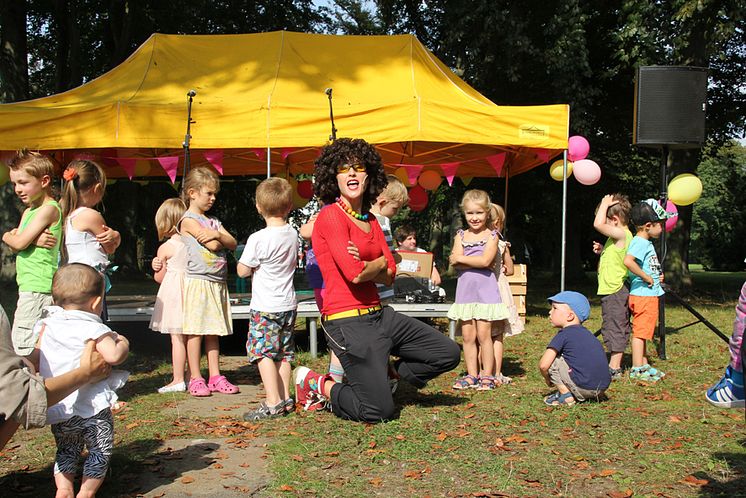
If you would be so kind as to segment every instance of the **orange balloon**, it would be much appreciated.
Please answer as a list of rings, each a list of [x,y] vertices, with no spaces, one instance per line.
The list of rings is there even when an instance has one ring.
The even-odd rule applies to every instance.
[[[421,173],[418,179],[418,184],[426,190],[436,190],[442,181],[442,178],[438,172],[434,170],[426,170]]]

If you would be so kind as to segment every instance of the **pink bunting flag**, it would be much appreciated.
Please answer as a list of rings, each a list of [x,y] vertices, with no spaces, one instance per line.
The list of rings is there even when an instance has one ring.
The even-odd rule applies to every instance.
[[[287,159],[287,157],[295,150],[292,148],[283,148],[281,151],[281,156],[283,161]]]
[[[208,151],[204,151],[203,154],[204,158],[217,170],[220,175],[223,175],[223,163],[224,155],[223,150],[212,150]]]
[[[452,186],[453,180],[460,163],[455,162],[453,163],[445,163],[440,165],[445,177],[446,177],[449,186]]]
[[[406,170],[410,185],[416,185],[420,173],[423,169],[425,165],[402,165]]]
[[[549,162],[548,161],[550,157],[550,151],[546,149],[533,149],[533,151],[536,155],[537,158],[543,163]]]
[[[165,157],[158,157],[156,158],[170,179],[172,184],[174,184],[176,177],[178,168],[179,156],[167,156]]]
[[[262,148],[254,148],[252,150],[261,161],[264,161],[266,158],[266,150]]]
[[[506,154],[504,153],[489,156],[487,156],[486,159],[497,173],[497,176],[501,176],[502,170],[504,165]]]
[[[135,169],[137,158],[114,158],[117,162],[125,171],[127,175],[130,180],[134,177]]]

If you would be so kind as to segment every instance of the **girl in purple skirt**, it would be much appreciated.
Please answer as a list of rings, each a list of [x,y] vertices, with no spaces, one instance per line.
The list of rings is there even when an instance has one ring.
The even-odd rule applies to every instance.
[[[463,350],[467,373],[453,385],[454,389],[475,388],[479,390],[491,390],[495,388],[498,379],[493,375],[495,362],[491,334],[493,322],[508,319],[509,315],[508,308],[502,301],[494,271],[495,260],[498,255],[498,235],[496,231],[489,228],[492,224],[490,217],[490,199],[487,193],[481,190],[468,190],[463,196],[461,207],[468,226],[467,230],[459,230],[454,239],[450,262],[458,270],[458,279],[455,300],[448,313],[449,319],[460,321],[463,339]]]

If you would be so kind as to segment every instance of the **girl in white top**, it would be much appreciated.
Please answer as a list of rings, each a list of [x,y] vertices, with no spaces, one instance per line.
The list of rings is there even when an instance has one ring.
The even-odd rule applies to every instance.
[[[155,282],[161,283],[156,299],[150,325],[151,329],[171,336],[172,352],[173,378],[170,383],[158,389],[158,393],[181,392],[186,390],[184,375],[186,356],[186,339],[183,333],[183,293],[184,277],[187,261],[187,250],[176,227],[186,210],[184,202],[179,197],[165,200],[156,212],[155,219],[159,240],[167,239],[159,248],[152,262]]]
[[[100,165],[90,160],[74,160],[68,165],[63,174],[65,183],[60,204],[65,221],[64,242],[64,261],[68,263],[82,263],[92,267],[105,276],[107,292],[111,286],[105,273],[109,263],[108,256],[114,253],[121,241],[120,233],[107,226],[103,217],[95,208],[103,199],[106,186],[106,175]]]

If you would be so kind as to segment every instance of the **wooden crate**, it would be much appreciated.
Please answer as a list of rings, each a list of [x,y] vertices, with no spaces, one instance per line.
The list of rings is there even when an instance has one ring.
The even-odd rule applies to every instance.
[[[514,267],[514,274],[507,277],[511,290],[516,308],[522,320],[525,322],[526,308],[527,282],[527,265],[523,264],[516,264]]]

